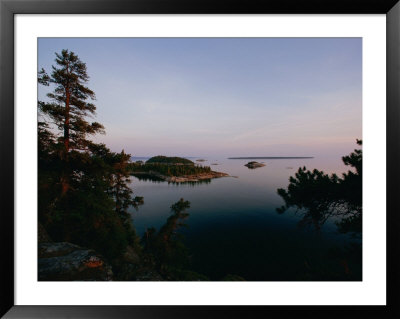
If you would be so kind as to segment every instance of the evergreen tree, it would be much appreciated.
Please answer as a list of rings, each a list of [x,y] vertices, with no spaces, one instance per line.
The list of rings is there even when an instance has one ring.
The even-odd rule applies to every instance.
[[[163,225],[158,232],[154,227],[147,229],[142,239],[144,258],[153,267],[167,280],[179,280],[187,266],[189,265],[189,258],[188,251],[184,244],[182,235],[178,233],[178,229],[187,226],[184,221],[189,215],[186,210],[190,208],[190,203],[182,198],[171,206],[171,214],[164,225]]]
[[[109,193],[112,195],[115,201],[115,211],[121,218],[125,218],[128,214],[127,208],[131,206],[136,207],[144,202],[142,197],[132,197],[133,192],[131,188],[128,186],[131,181],[130,176],[129,166],[131,155],[125,153],[123,149],[121,153],[110,153],[112,162],[111,164],[110,187]]]
[[[63,146],[61,153],[61,159],[65,162],[64,171],[61,177],[62,181],[62,193],[65,194],[68,190],[71,182],[68,177],[70,176],[68,161],[69,161],[71,151],[78,151],[87,150],[91,142],[87,139],[88,135],[92,135],[103,132],[104,127],[100,124],[96,122],[89,123],[86,119],[87,117],[95,114],[96,107],[90,101],[95,99],[95,93],[85,85],[89,79],[86,66],[74,53],[67,50],[62,50],[60,54],[56,53],[56,66],[52,66],[52,72],[50,76],[42,69],[39,73],[38,83],[47,86],[51,85],[55,86],[53,92],[46,94],[52,100],[49,103],[39,102],[41,112],[48,116],[61,133],[59,136],[59,141]]]
[[[285,201],[285,205],[277,209],[278,213],[284,213],[288,208],[292,207],[304,214],[300,224],[305,225],[313,225],[318,231],[330,216],[340,220],[336,222],[340,232],[351,232],[355,234],[361,234],[362,218],[362,149],[357,149],[349,155],[342,157],[344,164],[352,167],[355,171],[349,171],[341,178],[334,174],[329,175],[316,169],[312,171],[300,167],[294,177],[289,178],[290,183],[287,189],[278,189],[277,192]],[[357,145],[362,145],[361,141],[357,139]]]
[[[56,55],[56,64],[50,77],[43,69],[38,73],[38,83],[53,89],[48,95],[48,101],[38,101],[39,120],[38,125],[39,169],[38,187],[39,191],[39,219],[54,241],[67,241],[92,248],[110,258],[116,258],[123,253],[127,245],[135,242],[137,238],[127,211],[128,207],[143,202],[141,197],[132,198],[132,192],[128,185],[129,177],[127,170],[131,155],[124,153],[113,153],[103,144],[96,144],[89,140],[89,136],[103,131],[103,126],[97,122],[89,123],[86,118],[95,114],[96,107],[89,101],[94,99],[94,92],[85,86],[89,78],[86,69],[86,65],[72,52],[65,50]]]

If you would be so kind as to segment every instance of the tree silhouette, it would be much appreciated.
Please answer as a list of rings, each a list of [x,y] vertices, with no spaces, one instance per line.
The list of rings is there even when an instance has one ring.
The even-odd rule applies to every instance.
[[[43,68],[38,75],[38,83],[42,85],[53,87],[53,92],[46,94],[52,102],[45,102],[39,101],[39,110],[50,118],[61,134],[59,134],[59,140],[63,145],[61,155],[61,159],[65,162],[64,169],[62,176],[62,191],[64,195],[68,190],[70,185],[68,167],[68,163],[71,149],[79,151],[86,150],[91,142],[87,139],[88,135],[92,135],[104,132],[104,127],[100,124],[96,122],[89,123],[86,119],[89,116],[95,115],[96,108],[94,104],[88,101],[95,99],[95,93],[85,85],[89,79],[86,66],[75,53],[63,49],[60,54],[56,52],[56,66],[52,66],[52,72],[50,77]]]
[[[185,211],[190,208],[190,202],[181,198],[178,202],[174,203],[171,207],[172,214],[158,232],[153,228],[147,229],[142,239],[143,249],[148,263],[151,263],[164,278],[168,278],[174,280],[179,272],[181,272],[188,264],[188,253],[187,249],[183,243],[180,234],[176,231],[181,227],[187,226],[183,221],[190,215]]]
[[[300,167],[294,177],[290,177],[290,182],[287,189],[278,189],[277,192],[285,200],[285,205],[277,209],[278,213],[284,213],[287,209],[291,207],[295,208],[297,212],[301,212],[303,217],[299,225],[313,225],[316,230],[320,230],[323,224],[331,217],[336,217],[336,221],[339,231],[346,232],[361,233],[362,225],[362,149],[356,149],[350,155],[342,157],[344,164],[353,168],[356,171],[349,171],[340,178],[335,174],[328,175],[323,172],[316,169],[312,171],[306,169],[306,167]],[[362,145],[362,140],[357,140],[357,145]]]
[[[50,77],[43,69],[38,72],[38,85],[51,86],[53,91],[47,94],[48,101],[38,101],[39,120],[38,125],[38,140],[39,168],[38,179],[39,201],[39,221],[55,241],[68,241],[83,246],[92,248],[112,259],[122,255],[128,244],[134,244],[138,241],[127,208],[142,203],[143,199],[139,197],[132,198],[132,191],[129,185],[129,173],[127,169],[131,156],[123,151],[119,153],[112,152],[103,144],[97,144],[89,140],[89,136],[103,132],[103,126],[96,122],[90,122],[86,119],[95,114],[96,107],[90,101],[95,98],[94,92],[85,86],[89,78],[87,74],[86,65],[72,52],[63,49],[60,54],[56,54],[56,67],[53,66]]]

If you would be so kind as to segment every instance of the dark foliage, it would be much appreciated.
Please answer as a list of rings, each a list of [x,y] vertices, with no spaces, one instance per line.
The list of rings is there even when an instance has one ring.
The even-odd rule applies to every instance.
[[[191,161],[185,158],[177,157],[170,157],[159,155],[157,156],[155,156],[147,160],[146,163],[151,164],[149,163],[154,163],[173,164],[179,164],[194,165],[194,162]]]
[[[103,132],[103,126],[97,123],[89,123],[85,118],[94,114],[96,107],[86,100],[90,98],[94,100],[94,92],[83,85],[89,78],[86,72],[86,66],[74,53],[64,49],[60,54],[56,54],[56,64],[50,77],[43,69],[38,74],[38,83],[54,90],[48,94],[49,101],[38,101],[39,121],[38,126],[38,216],[40,224],[52,240],[70,242],[80,246],[90,248],[103,255],[112,266],[115,280],[160,280],[160,276],[166,280],[198,280],[207,278],[185,268],[188,263],[188,253],[176,230],[183,225],[183,221],[188,215],[185,211],[189,206],[189,202],[181,200],[170,207],[173,213],[162,228],[157,232],[153,229],[148,230],[142,246],[133,226],[131,217],[128,211],[129,207],[136,208],[143,203],[143,197],[134,197],[130,185],[131,167],[144,166],[139,163],[130,163],[131,154],[111,152],[104,144],[93,143],[88,137],[96,133]],[[181,172],[181,167],[188,167],[187,162],[191,163],[192,170],[200,170],[189,160],[171,157],[162,164],[148,164],[167,166],[174,172]]]
[[[300,167],[294,177],[289,178],[290,183],[287,189],[278,189],[278,194],[285,200],[285,205],[276,210],[281,213],[285,212],[288,208],[293,207],[304,216],[299,224],[304,225],[313,225],[318,231],[326,221],[331,217],[335,217],[339,231],[344,232],[361,233],[362,223],[362,149],[357,149],[352,153],[342,158],[344,164],[352,167],[355,171],[349,171],[340,178],[335,174],[329,175],[316,169],[312,171]],[[362,145],[361,141],[357,139],[357,145]]]
[[[87,136],[103,132],[103,126],[95,122],[89,123],[86,118],[95,114],[96,107],[87,100],[94,99],[94,92],[84,85],[89,79],[86,70],[86,65],[72,52],[63,49],[60,54],[56,54],[56,64],[50,76],[42,69],[38,75],[38,83],[49,87],[53,91],[47,94],[49,101],[38,101],[39,120],[38,125],[38,187],[39,197],[38,209],[40,221],[54,241],[66,241],[94,249],[111,260],[117,258],[123,254],[127,246],[137,244],[138,240],[127,211],[129,206],[136,206],[143,202],[143,198],[132,196],[132,191],[128,185],[130,181],[128,167],[131,156],[123,151],[119,153],[111,152],[105,145],[93,143]]]
[[[177,273],[185,269],[188,265],[188,252],[181,239],[180,234],[176,231],[181,227],[186,226],[184,220],[190,215],[185,211],[190,207],[190,203],[181,199],[170,207],[173,214],[167,219],[167,223],[163,225],[158,232],[153,228],[147,229],[142,239],[143,251],[146,255],[147,262],[152,264],[163,277],[170,279],[176,278]]]

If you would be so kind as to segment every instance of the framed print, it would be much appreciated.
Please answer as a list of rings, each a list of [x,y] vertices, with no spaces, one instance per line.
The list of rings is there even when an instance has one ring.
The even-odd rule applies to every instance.
[[[399,4],[395,1],[361,3],[354,0],[343,6],[331,1],[316,4],[310,1],[261,4],[254,2],[228,6],[208,3],[99,1],[67,1],[37,2],[1,1],[1,70],[2,214],[4,248],[2,290],[2,313],[6,318],[29,317],[267,317],[395,317],[400,313],[397,305],[398,261],[396,251],[398,219],[396,212],[399,114]]]

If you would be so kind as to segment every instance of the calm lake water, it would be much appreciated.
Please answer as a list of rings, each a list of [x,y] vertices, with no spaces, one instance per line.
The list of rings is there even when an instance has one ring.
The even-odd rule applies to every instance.
[[[330,159],[268,159],[256,160],[265,163],[265,167],[249,169],[243,165],[251,160],[216,158],[205,158],[207,161],[200,164],[210,166],[212,170],[224,172],[236,177],[213,178],[210,183],[192,184],[170,184],[163,182],[142,181],[132,176],[131,186],[136,196],[144,196],[145,203],[136,211],[132,209],[132,218],[137,231],[141,236],[148,227],[160,228],[171,214],[170,206],[181,198],[190,201],[189,217],[185,221],[188,227],[178,230],[184,235],[186,246],[190,249],[193,270],[207,276],[212,280],[220,280],[227,275],[240,276],[247,280],[260,281],[327,280],[361,280],[361,255],[352,251],[351,246],[355,239],[348,235],[339,234],[333,221],[327,222],[319,233],[309,228],[300,228],[297,223],[302,217],[291,210],[280,216],[275,209],[285,204],[277,192],[277,188],[287,188],[289,177],[294,174],[301,165],[311,169],[316,168],[328,173],[341,173],[347,171],[340,158]],[[133,158],[133,160],[146,160],[146,158]]]

